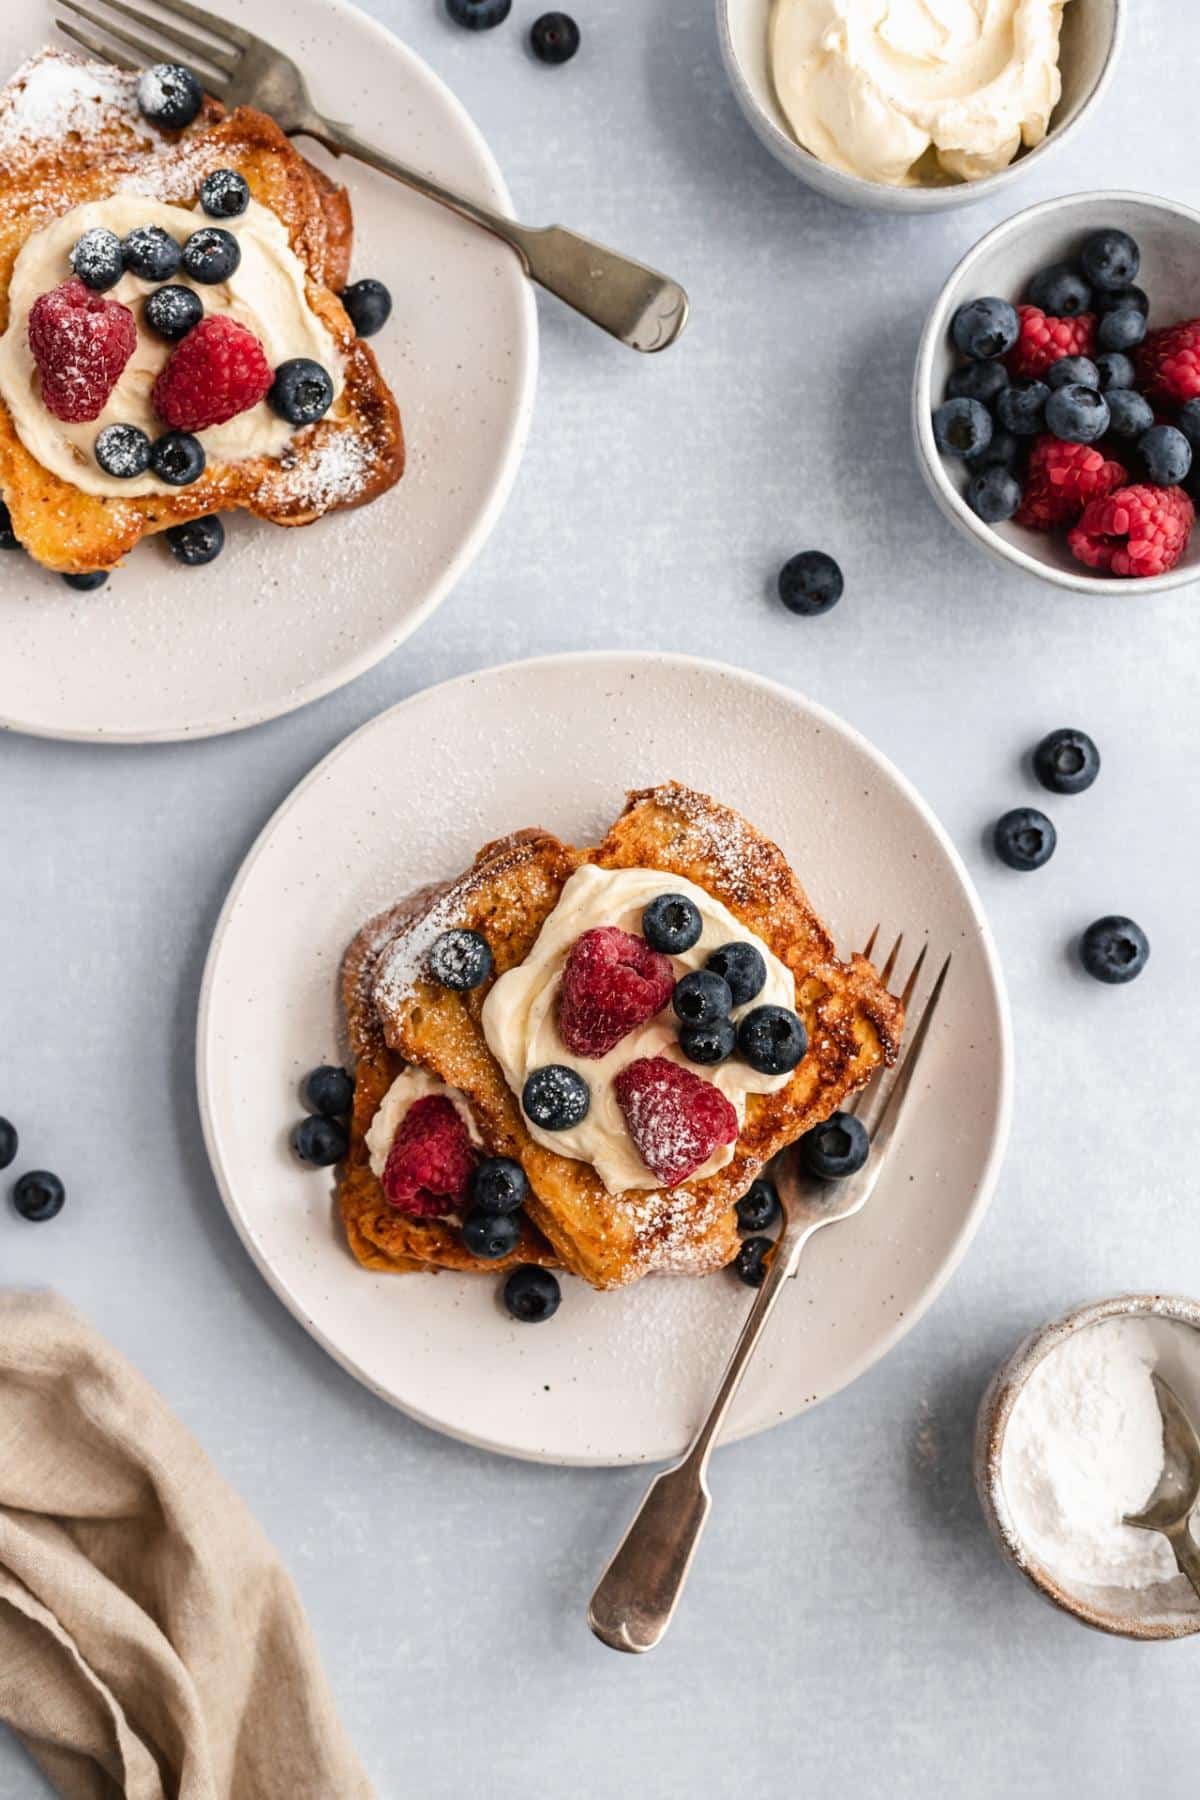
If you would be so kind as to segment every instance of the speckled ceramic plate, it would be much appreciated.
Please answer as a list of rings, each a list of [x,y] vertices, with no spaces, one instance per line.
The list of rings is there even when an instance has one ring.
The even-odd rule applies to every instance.
[[[372,344],[400,402],[410,454],[400,485],[370,506],[291,531],[231,514],[226,549],[216,564],[189,572],[173,562],[162,540],[141,544],[100,593],[78,594],[22,556],[0,555],[0,725],[54,737],[126,741],[177,739],[235,730],[281,714],[344,684],[397,647],[435,607],[484,542],[507,496],[527,433],[536,374],[536,313],[531,291],[510,251],[449,213],[346,158],[337,163],[303,139],[299,148],[348,182],[356,221],[354,272],[383,278],[395,297],[392,318]],[[400,156],[504,211],[511,208],[499,168],[466,112],[424,63],[384,29],[341,0],[223,0],[228,16],[284,46],[307,70],[317,103]],[[3,77],[54,35],[48,10],[24,4],[0,9],[0,71]]]
[[[567,1277],[559,1313],[543,1326],[516,1325],[501,1309],[495,1277],[368,1274],[350,1258],[334,1216],[330,1175],[299,1168],[286,1142],[299,1110],[296,1085],[310,1066],[342,1055],[335,985],[342,950],[370,913],[426,881],[458,872],[488,838],[538,823],[577,843],[594,842],[621,807],[625,789],[675,776],[731,803],[782,845],[843,950],[862,942],[876,920],[955,957],[909,1123],[868,1210],[816,1239],[734,1406],[730,1436],[759,1432],[838,1390],[882,1357],[932,1302],[963,1253],[989,1198],[1008,1129],[1011,1043],[1000,969],[980,905],[957,855],[923,802],[884,758],[844,723],[777,684],[721,666],[682,658],[605,654],[549,658],[488,671],[421,693],[368,724],[325,759],[278,810],[246,860],[223,910],[205,972],[198,1036],[198,1082],[207,1143],[222,1194],[246,1247],[277,1294],[324,1347],[375,1392],[430,1425],[481,1446],[552,1462],[607,1464],[663,1458],[681,1448],[706,1401],[750,1299],[730,1273],[699,1280],[663,1277],[602,1295]]]

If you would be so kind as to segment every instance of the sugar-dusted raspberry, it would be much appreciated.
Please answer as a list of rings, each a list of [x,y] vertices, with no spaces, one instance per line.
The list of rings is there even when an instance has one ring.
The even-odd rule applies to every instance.
[[[137,332],[134,316],[126,306],[89,290],[77,276],[38,297],[31,307],[28,320],[28,341],[40,375],[43,402],[52,415],[65,422],[86,422],[95,419],[102,410],[136,346]]]
[[[1048,315],[1036,306],[1022,305],[1017,308],[1020,324],[1020,333],[1017,343],[1004,359],[1011,375],[1016,379],[1039,378],[1051,364],[1066,356],[1092,356],[1095,342],[1096,318],[1093,313],[1082,313],[1072,318],[1058,318]]]
[[[1072,554],[1087,566],[1125,577],[1147,577],[1162,574],[1176,566],[1186,548],[1195,517],[1193,504],[1182,488],[1133,485],[1091,502],[1067,539]]]
[[[1106,496],[1128,481],[1128,471],[1096,447],[1061,440],[1050,434],[1042,434],[1033,443],[1027,466],[1021,503],[1013,518],[1015,523],[1041,532],[1076,523],[1089,501]]]
[[[180,340],[154,384],[152,398],[156,413],[172,429],[194,433],[223,423],[263,401],[274,377],[261,342],[249,328],[225,314],[208,314]]]
[[[387,1200],[395,1209],[414,1217],[436,1217],[458,1210],[465,1197],[469,1178],[477,1159],[464,1122],[452,1102],[442,1095],[428,1095],[413,1102],[396,1133],[381,1180]]]
[[[562,973],[559,1001],[559,1029],[567,1048],[577,1055],[598,1058],[607,1054],[630,1032],[657,1014],[670,1000],[676,983],[670,958],[652,949],[644,939],[615,927],[598,927],[584,932],[571,949]]]
[[[1200,317],[1149,332],[1135,354],[1139,388],[1153,401],[1172,401],[1182,404],[1200,395]]]
[[[737,1111],[717,1087],[665,1057],[639,1058],[622,1069],[614,1084],[617,1100],[632,1137],[645,1163],[666,1188],[673,1188],[699,1169],[717,1149],[736,1140],[738,1133]]]

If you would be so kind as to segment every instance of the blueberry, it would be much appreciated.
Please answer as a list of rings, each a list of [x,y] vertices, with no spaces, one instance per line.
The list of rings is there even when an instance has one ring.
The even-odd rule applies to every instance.
[[[468,991],[481,985],[491,974],[493,967],[493,955],[486,939],[479,932],[459,927],[445,931],[437,937],[430,950],[427,965],[430,978],[440,985],[456,991]]]
[[[76,591],[85,592],[95,591],[107,584],[109,576],[107,571],[99,570],[79,573],[63,574],[62,579],[66,585]]]
[[[326,413],[333,400],[333,384],[328,372],[318,363],[306,357],[287,359],[277,367],[268,400],[274,410],[291,424],[301,426],[314,422]]]
[[[520,1241],[521,1225],[519,1217],[513,1214],[495,1214],[473,1207],[462,1220],[461,1235],[464,1246],[475,1256],[487,1260],[498,1260],[511,1253]]]
[[[92,291],[101,292],[114,286],[124,272],[121,241],[116,233],[106,227],[98,226],[85,230],[70,253],[70,264],[76,276]]]
[[[204,178],[200,188],[200,203],[204,212],[211,217],[226,218],[239,216],[247,210],[250,196],[246,180],[237,170],[222,168],[212,172]]]
[[[1056,844],[1056,831],[1051,821],[1040,811],[1030,808],[1017,808],[1009,811],[1000,818],[994,827],[993,841],[997,856],[1013,870],[1028,872],[1041,868],[1052,857]]]
[[[967,460],[968,468],[974,473],[995,467],[1009,469],[1013,468],[1021,455],[1022,443],[1012,432],[998,426],[993,431],[991,439],[983,451]]]
[[[764,1005],[754,1009],[743,1017],[738,1028],[738,1042],[741,1055],[755,1071],[772,1076],[789,1072],[797,1066],[807,1051],[808,1043],[807,1031],[801,1019],[788,1009],[774,1005]]]
[[[1037,434],[1043,429],[1045,408],[1050,391],[1046,383],[1036,379],[1023,379],[1011,383],[999,395],[996,405],[996,417],[999,425],[1018,436],[1029,436]]]
[[[1134,284],[1125,288],[1108,292],[1101,290],[1096,293],[1093,300],[1093,310],[1101,316],[1112,310],[1131,305],[1137,308],[1144,316],[1148,316],[1149,308],[1149,299],[1144,289]]]
[[[165,341],[175,341],[186,335],[203,316],[204,308],[199,295],[191,288],[176,283],[155,288],[146,298],[143,308],[143,317],[148,328]]]
[[[203,474],[206,463],[205,451],[197,438],[188,432],[172,431],[164,434],[154,441],[151,447],[150,467],[159,479],[173,486],[185,486],[195,481]]]
[[[1154,410],[1143,395],[1128,388],[1121,387],[1108,390],[1105,396],[1110,412],[1109,431],[1113,436],[1125,440],[1139,438],[1150,429],[1154,422]]]
[[[706,968],[724,979],[729,986],[734,1007],[745,1005],[761,991],[767,979],[766,963],[760,951],[754,946],[746,942],[736,941],[721,946],[710,954],[706,961]]]
[[[1180,409],[1176,418],[1176,425],[1193,447],[1200,445],[1200,397],[1188,400]]]
[[[342,1160],[347,1154],[349,1140],[345,1126],[339,1120],[319,1115],[309,1115],[294,1128],[291,1137],[292,1148],[301,1162],[314,1167],[330,1166]]]
[[[179,271],[182,255],[178,242],[166,231],[158,225],[145,225],[132,228],[122,241],[122,254],[125,269],[137,278],[155,283],[169,281]]]
[[[1046,429],[1061,440],[1089,445],[1100,438],[1108,428],[1110,414],[1106,399],[1094,389],[1077,384],[1069,384],[1050,393],[1045,410]]]
[[[1125,232],[1114,228],[1106,228],[1091,234],[1082,247],[1079,260],[1084,275],[1094,288],[1107,293],[1128,288],[1135,280],[1139,270],[1140,254],[1135,240]]]
[[[522,1107],[527,1117],[536,1125],[546,1131],[568,1130],[580,1123],[590,1108],[590,1092],[586,1082],[572,1069],[563,1065],[550,1064],[536,1069],[528,1077],[522,1090]]]
[[[1116,390],[1126,390],[1134,388],[1135,370],[1132,360],[1120,351],[1110,351],[1096,357],[1095,364],[1099,377],[1099,389],[1107,395]]]
[[[1062,357],[1047,369],[1044,378],[1047,386],[1052,390],[1073,383],[1098,390],[1101,384],[1098,367],[1091,359],[1083,356]]]
[[[1009,380],[1008,372],[1002,361],[969,362],[953,370],[947,382],[947,398],[973,398],[986,406],[992,405]]]
[[[320,1065],[306,1076],[301,1091],[304,1102],[312,1112],[328,1117],[344,1117],[351,1112],[356,1084],[343,1066]]]
[[[185,272],[195,281],[205,286],[227,281],[236,271],[241,262],[241,251],[237,236],[221,227],[200,227],[188,237],[183,246],[182,261]]]
[[[518,1211],[524,1204],[528,1191],[528,1182],[521,1164],[512,1158],[495,1157],[483,1160],[474,1169],[469,1179],[468,1192],[472,1207],[478,1213],[496,1215]]]
[[[531,49],[538,60],[551,65],[560,65],[570,60],[579,49],[581,39],[580,28],[571,16],[562,12],[548,12],[537,19],[531,27],[529,37]]]
[[[373,278],[363,278],[344,288],[339,297],[359,338],[367,338],[378,332],[389,318],[392,308],[392,299],[389,291],[383,283]]]
[[[681,955],[697,943],[702,931],[702,919],[698,909],[691,900],[682,895],[666,893],[656,897],[643,910],[641,922],[643,936],[652,949],[666,955]]]
[[[221,553],[225,542],[225,529],[218,515],[207,515],[168,527],[165,533],[168,546],[173,556],[186,567],[197,567],[210,563]]]
[[[446,10],[451,19],[458,24],[472,30],[490,29],[502,23],[508,16],[511,9],[511,0],[446,0]]]
[[[781,1216],[781,1208],[777,1191],[773,1182],[767,1176],[756,1179],[736,1206],[738,1229],[744,1235],[764,1232],[772,1228]]]
[[[116,423],[103,428],[97,435],[94,446],[94,452],[97,463],[104,472],[117,479],[132,479],[144,474],[151,464],[151,441],[144,431],[132,424]]]
[[[18,551],[23,548],[12,527],[11,516],[8,505],[0,498],[0,551]]]
[[[1107,312],[1099,319],[1095,340],[1103,351],[1126,351],[1139,345],[1146,336],[1147,322],[1145,315],[1132,306],[1122,306]]]
[[[708,1023],[682,1026],[679,1035],[680,1048],[689,1061],[704,1065],[713,1065],[727,1060],[735,1051],[737,1039],[736,1028],[730,1018],[720,1018]]]
[[[1050,265],[1037,272],[1028,284],[1027,298],[1030,303],[1053,317],[1072,318],[1090,310],[1092,306],[1092,291],[1072,264],[1059,262]]]
[[[800,616],[817,616],[830,610],[841,598],[844,587],[843,573],[836,561],[824,551],[810,550],[798,553],[787,560],[780,570],[777,585],[780,599],[787,610]]]
[[[19,1141],[17,1130],[7,1118],[0,1117],[0,1170],[11,1165],[18,1151]]]
[[[1003,356],[1016,344],[1020,330],[1019,319],[1015,307],[1000,297],[988,296],[965,303],[956,310],[951,323],[951,335],[955,346],[961,354],[975,360],[990,360]]]
[[[196,118],[203,101],[203,89],[196,77],[188,68],[178,64],[160,63],[144,70],[139,77],[136,89],[137,104],[144,116],[153,123],[165,129],[182,130]]]
[[[936,444],[943,454],[965,457],[974,456],[986,449],[992,435],[993,425],[991,416],[980,401],[961,396],[944,402],[933,413],[933,430]],[[1011,390],[1006,387],[1000,394],[996,403],[998,418]]]
[[[61,1213],[65,1200],[65,1189],[59,1177],[49,1171],[35,1170],[24,1173],[13,1187],[13,1203],[19,1215],[31,1222],[46,1222]]]
[[[799,1156],[802,1167],[811,1175],[828,1180],[843,1179],[859,1171],[867,1161],[870,1147],[867,1131],[857,1117],[839,1110],[822,1123],[803,1135],[799,1144]]]
[[[1093,784],[1100,770],[1100,754],[1094,741],[1083,731],[1071,728],[1061,728],[1050,733],[1038,744],[1033,755],[1033,770],[1040,784],[1056,794],[1072,795],[1083,792]]]
[[[729,983],[721,976],[708,970],[696,970],[688,973],[677,982],[672,999],[673,1010],[684,1025],[706,1026],[729,1016],[733,1003],[733,997]]]
[[[1137,440],[1137,453],[1142,465],[1146,480],[1156,486],[1170,486],[1182,483],[1190,471],[1192,460],[1192,447],[1184,433],[1171,425],[1157,424],[1147,429]]]
[[[1008,469],[995,465],[972,475],[965,492],[966,503],[984,523],[995,524],[1011,518],[1020,505],[1022,494],[1020,483]]]
[[[1108,984],[1122,984],[1132,980],[1142,972],[1151,951],[1145,932],[1131,919],[1117,915],[1108,915],[1093,922],[1084,933],[1080,942],[1079,953],[1084,968],[1095,978]]]
[[[736,1275],[744,1284],[753,1288],[761,1288],[767,1272],[766,1257],[773,1247],[772,1240],[764,1236],[747,1237],[741,1244],[733,1265]]]
[[[558,1280],[552,1271],[533,1265],[521,1265],[509,1275],[504,1285],[503,1296],[505,1307],[512,1317],[522,1322],[535,1323],[549,1319],[558,1309],[561,1299],[561,1288]]]

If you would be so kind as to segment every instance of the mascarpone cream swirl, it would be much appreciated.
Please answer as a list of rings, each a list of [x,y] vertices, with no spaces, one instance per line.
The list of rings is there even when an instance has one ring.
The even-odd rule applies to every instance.
[[[790,969],[719,901],[688,880],[648,868],[604,869],[587,863],[570,877],[525,961],[498,978],[483,1004],[482,1023],[486,1041],[518,1100],[530,1071],[548,1064],[563,1064],[578,1072],[588,1084],[591,1098],[587,1116],[574,1128],[553,1133],[524,1120],[531,1137],[542,1146],[566,1157],[591,1163],[610,1194],[661,1186],[641,1158],[617,1102],[612,1082],[623,1067],[640,1058],[664,1055],[713,1083],[733,1104],[741,1129],[748,1095],[778,1092],[791,1076],[757,1073],[736,1054],[720,1065],[701,1068],[687,1061],[677,1044],[677,1021],[670,1006],[631,1033],[603,1058],[579,1057],[566,1048],[558,1028],[558,999],[562,970],[572,946],[585,930],[610,925],[640,935],[643,909],[663,892],[686,895],[699,909],[703,928],[698,942],[684,954],[671,958],[677,977],[703,966],[715,948],[734,941],[751,943],[763,957],[767,972],[765,987],[745,1007],[733,1009],[734,1021],[758,1005],[773,1004],[795,1010],[795,984]],[[722,1145],[691,1179],[700,1180],[731,1162],[735,1145]]]
[[[465,1098],[460,1091],[449,1086],[426,1070],[408,1066],[395,1079],[383,1097],[365,1136],[371,1169],[378,1180],[382,1178],[396,1134],[412,1106],[420,1099],[435,1096],[447,1098],[463,1120],[473,1144],[483,1149],[483,1141]]]
[[[770,63],[778,100],[799,142],[829,166],[869,180],[896,186],[935,184],[951,177],[971,181],[1006,167],[1021,148],[1042,142],[1061,92],[1059,40],[1064,0],[776,0],[770,24]]]

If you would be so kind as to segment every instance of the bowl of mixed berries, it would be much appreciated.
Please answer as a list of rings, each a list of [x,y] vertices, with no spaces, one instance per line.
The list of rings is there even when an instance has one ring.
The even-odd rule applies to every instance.
[[[1194,530],[1200,485],[1200,214],[1170,202],[1132,194],[1091,194],[1052,201],[1029,209],[990,232],[959,264],[930,315],[919,349],[913,395],[914,436],[921,470],[942,511],[989,552],[1061,586],[1090,593],[1133,587],[1144,593],[1200,578],[1200,532]]]

